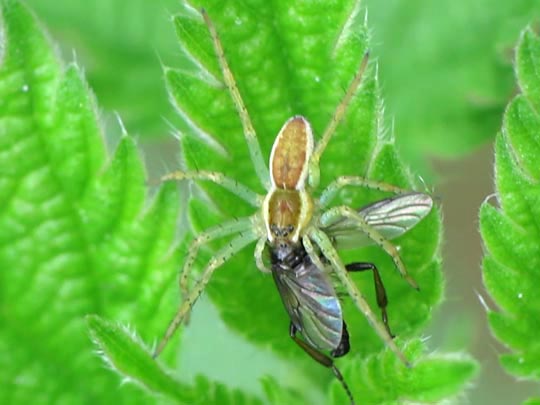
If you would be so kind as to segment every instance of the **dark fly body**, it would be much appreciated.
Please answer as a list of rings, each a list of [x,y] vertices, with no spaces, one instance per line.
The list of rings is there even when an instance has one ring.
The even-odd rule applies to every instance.
[[[318,267],[312,260],[301,243],[295,245],[288,243],[281,243],[270,250],[271,269],[274,280],[285,308],[291,320],[289,328],[290,337],[308,354],[320,364],[331,369],[343,386],[354,405],[352,394],[341,373],[334,363],[334,358],[341,357],[350,351],[349,336],[338,297],[326,270]],[[302,334],[303,340],[298,337],[297,333]]]

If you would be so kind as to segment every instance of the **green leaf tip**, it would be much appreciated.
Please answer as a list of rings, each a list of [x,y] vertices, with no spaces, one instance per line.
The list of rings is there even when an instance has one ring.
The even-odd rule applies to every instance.
[[[540,41],[537,35],[531,27],[527,27],[522,33],[516,49],[515,66],[516,74],[520,88],[523,94],[537,111],[539,111],[540,103]]]
[[[129,381],[141,384],[150,391],[164,395],[181,403],[194,403],[196,398],[188,387],[176,380],[157,363],[151,356],[151,350],[145,347],[139,337],[127,328],[103,319],[95,315],[88,315],[86,320],[92,339],[102,353],[102,357],[113,369],[118,371],[121,375]]]
[[[488,200],[480,208],[480,229],[486,250],[483,262],[483,276],[485,287],[499,308],[488,311],[488,319],[494,335],[509,348],[511,352],[500,355],[500,360],[505,369],[516,376],[538,380],[540,376],[540,346],[537,342],[539,300],[537,292],[538,269],[540,264],[540,232],[538,226],[540,215],[540,171],[537,164],[540,153],[540,119],[538,113],[540,105],[540,76],[537,71],[540,66],[540,39],[532,29],[526,28],[522,33],[516,48],[515,71],[521,91],[509,104],[504,115],[502,130],[497,136],[495,146],[495,179],[498,207],[492,206]]]
[[[279,381],[274,378],[269,376],[266,376],[261,379],[261,383],[263,387],[266,396],[271,404],[284,404],[293,403],[297,402],[299,398],[302,398],[302,393],[294,389],[288,388],[283,386]]]
[[[427,404],[442,401],[449,398],[462,397],[464,389],[470,386],[472,380],[478,373],[480,365],[466,353],[429,353],[425,343],[419,339],[413,339],[402,344],[405,353],[412,363],[412,367],[407,368],[387,349],[366,358],[355,356],[353,361],[347,364],[342,370],[348,381],[354,381],[352,388],[359,403],[366,404],[395,404],[405,400],[421,404]],[[330,397],[331,403],[336,405],[344,403],[345,398],[338,385],[334,382]]]
[[[237,405],[262,405],[261,400],[236,390],[230,389],[219,383],[212,382],[202,376],[197,376],[193,385],[186,384],[173,377],[174,370],[164,369],[158,361],[152,358],[151,350],[143,344],[141,340],[135,333],[124,326],[106,320],[96,315],[88,315],[86,320],[92,339],[97,346],[103,359],[110,367],[121,375],[124,381],[130,382],[143,387],[154,395],[164,396],[176,403],[189,405],[194,404]]]

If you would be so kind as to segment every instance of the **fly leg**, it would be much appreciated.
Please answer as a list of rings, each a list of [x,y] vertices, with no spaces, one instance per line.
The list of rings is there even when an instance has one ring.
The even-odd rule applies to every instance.
[[[326,355],[302,340],[296,336],[297,331],[296,327],[291,321],[289,331],[290,337],[311,357],[320,364],[326,367],[331,369],[338,380],[340,381],[350,400],[350,405],[355,405],[355,403],[352,394],[341,373],[334,363],[334,361],[331,357]],[[348,342],[348,332],[347,334],[347,344]]]
[[[367,271],[372,270],[373,272],[374,283],[375,287],[377,302],[382,314],[382,319],[387,331],[391,337],[395,337],[392,333],[389,326],[386,308],[388,303],[387,296],[380,274],[378,270],[375,265],[371,263],[361,262],[352,263],[345,266],[346,270],[350,272],[354,272]]]

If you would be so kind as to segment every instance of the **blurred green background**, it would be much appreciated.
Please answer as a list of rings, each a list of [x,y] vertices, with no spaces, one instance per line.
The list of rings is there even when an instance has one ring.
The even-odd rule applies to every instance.
[[[484,310],[477,296],[481,295],[490,303],[481,281],[480,265],[482,248],[478,232],[477,214],[480,203],[492,192],[492,140],[499,128],[504,107],[517,90],[512,70],[513,47],[522,28],[528,23],[537,24],[540,11],[540,2],[531,0],[498,1],[488,0],[366,0],[373,47],[372,54],[379,62],[379,71],[386,108],[387,129],[394,134],[403,157],[434,189],[442,204],[446,232],[443,252],[447,282],[446,300],[430,328],[431,348],[458,349],[467,348],[482,364],[482,373],[475,386],[469,390],[469,402],[473,404],[507,404],[520,402],[533,393],[532,383],[516,382],[499,368],[497,355],[505,350],[489,333]],[[171,135],[176,120],[162,81],[161,63],[177,67],[182,65],[170,17],[179,8],[176,0],[96,0],[92,2],[70,1],[27,0],[59,45],[65,60],[76,59],[84,68],[91,87],[95,91],[112,145],[119,133],[115,112],[120,115],[129,133],[136,136],[145,152],[151,175],[176,166],[177,159],[176,142]],[[253,348],[232,349],[246,344],[227,332],[209,302],[203,299],[184,338],[184,373],[191,375],[201,372],[226,382],[242,386],[253,379],[249,367],[244,375],[229,375],[226,365],[231,362],[250,364],[257,360],[276,369],[283,367],[278,360]],[[202,344],[211,349],[206,351],[207,358],[201,359],[199,349]]]

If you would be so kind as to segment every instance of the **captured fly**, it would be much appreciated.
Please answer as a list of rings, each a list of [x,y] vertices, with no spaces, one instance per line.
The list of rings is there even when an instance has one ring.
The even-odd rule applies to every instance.
[[[330,278],[330,269],[328,264],[322,261],[317,266],[312,260],[302,244],[281,243],[271,249],[271,269],[273,277],[290,320],[289,332],[292,339],[308,354],[321,365],[331,369],[342,385],[350,399],[351,404],[354,404],[353,396],[341,373],[334,363],[334,359],[346,355],[350,349],[348,329],[344,320],[340,301]],[[432,197],[421,193],[412,193],[378,201],[361,209],[359,213],[369,225],[375,228],[388,239],[398,237],[413,227],[430,212],[432,205]],[[336,246],[342,249],[359,247],[370,243],[371,239],[365,238],[352,223],[342,219],[328,227],[326,231],[333,239]],[[388,302],[385,289],[378,270],[373,263],[359,262],[345,265],[348,272],[373,270],[373,274],[378,307],[381,309],[383,322],[389,334],[392,335],[388,323],[386,308]],[[302,334],[303,340],[297,337],[297,333]]]

